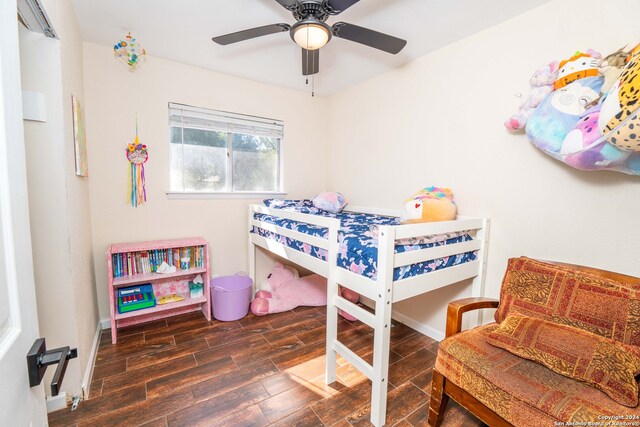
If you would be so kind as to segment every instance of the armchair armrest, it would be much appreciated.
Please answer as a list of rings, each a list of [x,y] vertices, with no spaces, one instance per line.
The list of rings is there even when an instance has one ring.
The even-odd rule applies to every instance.
[[[474,297],[470,298],[466,298],[454,301],[449,303],[447,311],[446,330],[445,337],[448,337],[460,332],[462,327],[462,317],[463,313],[477,309],[490,308],[497,308],[499,304],[499,300],[483,297]]]

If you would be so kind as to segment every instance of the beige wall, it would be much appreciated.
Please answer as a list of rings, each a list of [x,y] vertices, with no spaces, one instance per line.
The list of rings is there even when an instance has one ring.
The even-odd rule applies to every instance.
[[[595,48],[606,54],[640,36],[636,20],[640,13],[640,3],[635,1],[557,0],[403,66],[329,98],[329,149],[327,166],[328,187],[342,191],[353,204],[399,208],[403,199],[427,185],[449,186],[454,190],[460,214],[492,219],[487,276],[487,295],[497,296],[507,259],[519,255],[585,264],[640,276],[639,178],[611,172],[582,172],[565,166],[534,148],[523,135],[510,135],[501,124],[518,106],[517,92],[526,93],[529,77],[535,68],[552,60],[569,56],[579,49]],[[424,325],[427,331],[444,331],[445,307],[448,300],[467,295],[468,289],[464,285],[450,287],[398,304],[399,311]]]
[[[125,65],[113,58],[112,48],[84,42],[84,74],[88,138],[91,143],[89,154],[91,215],[98,299],[101,319],[109,319],[105,251],[109,243],[195,236],[204,236],[211,244],[211,265],[213,274],[228,274],[247,269],[247,205],[258,200],[230,199],[169,200],[165,192],[169,189],[168,125],[168,102],[175,102],[202,107],[284,120],[284,182],[288,197],[303,197],[324,190],[326,165],[326,99],[294,91],[210,71],[150,56],[135,73],[128,72]],[[148,145],[150,157],[145,166],[148,202],[136,208],[130,205],[127,195],[128,163],[124,155],[125,146],[135,136],[135,116],[137,112],[138,116],[140,141]]]
[[[74,136],[71,94],[75,94],[84,110],[83,56],[81,35],[70,0],[45,0],[44,5],[54,25],[60,39],[60,51],[62,70],[62,102],[64,118],[64,142],[67,221],[71,268],[71,278],[75,299],[75,315],[78,344],[78,359],[82,375],[85,377],[93,343],[99,322],[92,249],[92,238],[89,202],[89,178],[75,176],[75,151],[72,143]],[[91,141],[87,141],[89,151],[91,149]],[[82,378],[88,382],[90,378]]]
[[[31,227],[40,334],[46,338],[48,349],[68,345],[78,349],[78,359],[70,362],[65,375],[62,390],[80,395],[98,324],[96,290],[94,278],[87,178],[76,177],[74,166],[73,123],[70,94],[75,93],[83,102],[82,46],[79,32],[70,1],[45,1],[44,5],[60,40],[47,38],[40,34],[20,28],[22,88],[45,94],[47,110],[47,123],[25,121],[25,134]],[[54,369],[49,369],[45,378],[47,395],[50,391],[49,385]]]

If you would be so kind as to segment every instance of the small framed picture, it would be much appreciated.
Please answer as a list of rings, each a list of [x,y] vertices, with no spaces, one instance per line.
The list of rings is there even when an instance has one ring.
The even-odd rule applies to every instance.
[[[75,171],[76,175],[85,177],[88,176],[87,154],[86,143],[86,136],[84,115],[79,101],[76,95],[72,94],[73,129],[74,138],[75,160]]]

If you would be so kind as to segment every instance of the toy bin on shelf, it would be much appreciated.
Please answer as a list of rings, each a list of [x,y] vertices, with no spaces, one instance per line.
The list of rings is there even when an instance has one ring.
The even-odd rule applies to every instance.
[[[223,276],[211,279],[211,293],[212,299],[213,317],[218,320],[225,321],[234,321],[242,318],[248,314],[253,286],[253,282],[251,278],[241,275],[231,275],[229,276]]]

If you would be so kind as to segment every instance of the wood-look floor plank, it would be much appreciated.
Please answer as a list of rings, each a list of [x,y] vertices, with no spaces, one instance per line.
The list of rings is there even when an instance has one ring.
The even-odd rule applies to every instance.
[[[231,356],[238,366],[245,366],[263,360],[277,357],[295,350],[303,346],[303,345],[296,336],[285,338],[256,348],[251,351],[242,352]]]
[[[119,359],[127,358],[136,355],[146,353],[150,351],[157,351],[170,348],[175,346],[175,342],[173,336],[165,336],[146,341],[144,339],[144,333],[129,336],[139,338],[135,341],[121,343],[119,338],[117,344],[113,345],[108,345],[100,349],[96,357],[96,366],[105,363],[109,363]]]
[[[126,408],[137,403],[146,401],[146,393],[144,384],[138,384],[132,386],[125,391],[116,392],[108,396],[103,396],[81,402],[75,411],[71,411],[70,407],[49,414],[49,422],[51,426],[64,426],[76,423],[90,421],[99,416],[102,411],[107,412],[111,412],[122,408]]]
[[[100,412],[98,416],[91,420],[83,420],[77,424],[81,427],[129,427],[138,426],[146,422],[170,415],[175,412],[193,406],[193,400],[189,390],[181,390],[164,395],[158,398],[147,399],[141,402],[109,412],[107,411]]]
[[[313,390],[301,385],[286,391],[276,396],[270,397],[259,403],[261,410],[269,422],[275,422],[295,412],[324,397]]]
[[[326,337],[326,326],[324,323],[321,328],[317,328],[295,334],[304,344],[309,344],[320,341],[324,341]],[[360,325],[357,323],[350,322],[341,317],[340,316],[338,323],[338,339],[341,340],[348,339],[349,335],[345,334],[348,332],[356,328]]]
[[[201,329],[214,327],[215,323],[207,321],[201,313],[196,317],[187,318],[181,322],[172,322],[168,321],[168,325],[164,328],[160,328],[148,331],[145,331],[145,339],[150,340],[162,337]]]
[[[121,336],[123,337],[129,335],[165,328],[167,327],[167,321],[168,320],[164,319],[157,320],[127,327],[118,329],[118,340]]]
[[[211,378],[196,384],[191,385],[192,395],[196,401],[206,400],[229,391],[246,385],[250,383],[254,383],[275,374],[279,372],[277,368],[269,359],[248,366],[239,368],[216,374]]]
[[[280,328],[293,325],[314,319],[315,320],[323,318],[323,315],[317,309],[313,308],[314,309],[307,310],[300,312],[290,312],[283,316],[272,318],[268,318],[268,322],[271,327],[275,330]]]
[[[273,427],[323,427],[323,423],[313,411],[308,407],[306,407],[272,424]]]
[[[146,382],[192,368],[196,368],[196,361],[192,354],[156,364],[144,369],[139,369],[131,372],[127,372],[105,378],[103,384],[103,396],[132,386],[138,384],[143,384]]]
[[[200,328],[186,330],[182,332],[176,333],[173,336],[175,340],[176,344],[192,341],[201,338],[206,338],[212,335],[218,335],[216,334],[224,335],[232,331],[241,329],[242,327],[239,322],[219,322],[208,326],[204,326]]]
[[[175,324],[183,324],[191,320],[196,319],[206,319],[202,311],[192,311],[192,312],[181,314],[180,315],[167,317],[166,320],[169,327]]]
[[[241,341],[270,330],[268,326],[263,329],[259,329],[237,328],[232,325],[231,329],[218,328],[201,335],[206,339],[208,344],[212,348],[228,344],[237,341]]]
[[[431,394],[433,368],[432,367],[412,378],[410,381],[424,392],[429,395]]]
[[[137,332],[137,333],[121,336],[123,337],[118,336],[118,344],[121,346],[131,342],[135,342],[137,341],[144,340],[143,332]],[[100,344],[104,344],[104,346],[101,345],[101,349],[116,345],[117,344],[112,344],[111,329],[103,329],[100,338]]]
[[[110,376],[125,372],[127,367],[127,362],[126,358],[122,358],[112,362],[104,363],[100,365],[94,366],[92,380],[99,380],[104,378]]]
[[[367,381],[346,389],[342,392],[314,403],[310,407],[318,416],[325,425],[331,426],[348,416],[358,409],[365,406],[369,403],[371,392],[371,383]]]
[[[450,399],[448,403],[441,427],[486,427],[486,425],[459,405],[459,404],[452,399]],[[412,413],[405,418],[411,426],[418,427],[428,427],[428,418],[429,404],[428,402],[418,408]]]
[[[393,425],[409,415],[428,401],[428,396],[411,383],[405,383],[388,392],[387,397],[387,408],[386,425]],[[371,426],[370,419],[370,403],[364,407],[345,418],[354,426]]]
[[[145,423],[138,426],[139,427],[166,427],[167,425],[167,421],[165,416],[158,418]]]
[[[435,352],[434,350],[439,343],[433,339],[418,332],[414,332],[406,337],[406,338],[392,342],[390,346],[391,350],[405,357],[423,348]]]
[[[284,326],[265,333],[263,335],[269,342],[273,342],[277,341],[296,335],[300,333],[322,327],[324,324],[315,319],[310,319],[288,326]]]
[[[214,398],[193,404],[188,407],[175,412],[167,417],[168,427],[199,426],[212,426],[218,420],[245,409],[269,397],[269,395],[259,381],[230,391]]]
[[[208,345],[204,337],[197,340],[188,342],[171,347],[167,349],[156,350],[152,350],[146,353],[133,356],[126,359],[127,367],[127,371],[132,371],[138,369],[145,368],[153,365],[171,360],[187,355],[189,355],[201,350],[208,349]]]
[[[255,404],[239,411],[240,412],[233,413],[221,419],[215,420],[215,427],[263,427],[269,425],[269,423],[257,404]]]
[[[406,382],[417,375],[431,368],[435,362],[436,355],[430,351],[423,348],[416,352],[404,358],[397,362],[390,365],[389,370],[389,383],[397,386]]]
[[[300,381],[294,376],[285,371],[284,371],[260,380],[261,382],[270,395],[274,396],[299,385],[300,385]]]
[[[237,367],[230,357],[226,357],[207,364],[199,365],[186,370],[182,370],[147,381],[147,396],[150,398],[161,396],[172,390],[176,390],[189,387],[193,385],[211,378],[233,370]]]
[[[253,334],[244,339],[211,348],[207,345],[206,349],[194,353],[198,364],[205,364],[226,357],[231,357],[239,355],[243,353],[251,353],[261,346],[268,346],[269,344],[267,340],[260,334]]]
[[[426,403],[417,408],[415,411],[408,415],[405,419],[411,426],[416,427],[427,427],[428,425],[429,402]]]
[[[416,331],[402,323],[392,319],[392,326],[390,334],[392,341],[401,340],[414,333]]]
[[[307,346],[303,346],[289,352],[270,358],[280,370],[285,370],[293,366],[304,363],[317,357],[324,357],[325,351],[325,346],[323,342],[318,342]]]
[[[95,380],[90,383],[89,394],[88,398],[91,399],[98,397],[100,397],[102,393],[103,380],[101,379],[99,380]]]

